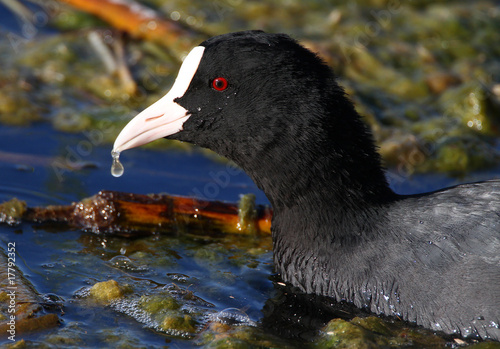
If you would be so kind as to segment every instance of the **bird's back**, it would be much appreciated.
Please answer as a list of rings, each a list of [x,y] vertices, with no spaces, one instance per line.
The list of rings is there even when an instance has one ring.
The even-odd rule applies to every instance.
[[[388,224],[392,236],[397,237],[393,251],[387,251],[393,260],[392,267],[399,269],[398,286],[401,297],[400,302],[407,303],[411,310],[410,320],[415,320],[422,325],[447,332],[459,332],[465,336],[476,333],[483,337],[500,339],[500,214],[500,180],[463,185],[427,194],[404,197],[388,210]]]

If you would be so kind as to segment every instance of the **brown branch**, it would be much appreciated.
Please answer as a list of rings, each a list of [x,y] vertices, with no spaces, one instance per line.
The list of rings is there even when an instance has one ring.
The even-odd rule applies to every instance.
[[[16,209],[23,220],[46,224],[52,223],[61,224],[72,228],[101,233],[112,233],[127,236],[142,234],[179,232],[200,233],[218,232],[236,234],[269,234],[272,214],[271,209],[265,206],[255,205],[253,195],[242,199],[239,204],[200,200],[184,197],[165,195],[146,195],[107,191],[102,191],[93,196],[67,206],[53,206]],[[14,219],[8,219],[9,215],[4,212],[13,212],[12,205],[8,202],[0,205],[0,221],[14,223]],[[20,207],[19,202],[13,199],[16,203],[15,207]]]

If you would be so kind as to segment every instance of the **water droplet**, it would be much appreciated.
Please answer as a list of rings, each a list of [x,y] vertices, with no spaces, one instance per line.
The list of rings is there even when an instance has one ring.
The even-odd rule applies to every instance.
[[[118,152],[112,151],[111,153],[113,160],[111,168],[111,173],[114,177],[118,177],[122,176],[124,172],[124,168],[122,164],[121,164],[119,160],[120,152]]]

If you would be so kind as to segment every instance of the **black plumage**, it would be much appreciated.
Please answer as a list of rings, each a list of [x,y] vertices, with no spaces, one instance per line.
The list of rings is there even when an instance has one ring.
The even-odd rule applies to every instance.
[[[185,94],[173,100],[190,114],[180,131],[167,137],[193,143],[213,150],[239,164],[266,194],[274,209],[272,232],[275,269],[282,279],[306,292],[334,297],[337,301],[347,301],[378,314],[394,315],[432,329],[469,336],[500,339],[500,180],[469,184],[421,195],[403,196],[395,194],[389,187],[370,132],[335,79],[333,72],[319,57],[286,35],[249,31],[218,36],[201,43],[205,50]],[[210,83],[220,76],[229,82],[223,91],[216,90]]]

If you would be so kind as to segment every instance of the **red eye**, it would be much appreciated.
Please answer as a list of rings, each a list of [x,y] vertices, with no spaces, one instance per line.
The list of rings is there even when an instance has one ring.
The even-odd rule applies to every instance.
[[[215,78],[212,82],[212,86],[215,90],[219,91],[223,91],[228,87],[228,83],[226,79],[222,77],[217,77],[219,78]]]

